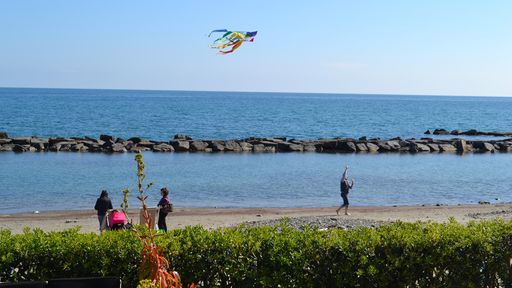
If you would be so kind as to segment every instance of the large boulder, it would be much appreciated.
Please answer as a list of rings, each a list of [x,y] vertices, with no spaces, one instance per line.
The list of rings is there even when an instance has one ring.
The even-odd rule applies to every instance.
[[[211,148],[213,152],[220,152],[225,150],[225,146],[219,142],[217,141],[211,141],[208,146],[208,148]]]
[[[240,148],[241,146],[242,151],[246,152],[254,150],[253,149],[253,145],[247,142],[241,141],[243,142],[239,142]]]
[[[31,143],[32,138],[30,137],[16,137],[11,139],[13,144],[22,145],[30,145]]]
[[[173,140],[169,143],[174,147],[175,151],[189,151],[190,147],[190,145],[189,141],[177,140]]]
[[[253,150],[251,151],[256,152],[265,152],[265,146],[262,144],[254,144],[252,147]]]
[[[14,146],[14,144],[3,144],[5,145],[0,145],[0,151],[12,151]]]
[[[357,148],[354,142],[350,141],[339,141],[336,150],[342,152],[348,152],[352,153],[357,151]]]
[[[324,139],[319,142],[323,151],[334,151],[337,149],[339,140],[334,139]]]
[[[440,152],[440,149],[439,144],[433,143],[427,143],[429,144],[425,144],[430,148],[431,152]]]
[[[30,145],[25,145],[15,144],[12,149],[12,151],[18,153],[25,152],[29,151]]]
[[[449,135],[450,133],[450,132],[444,129],[435,129],[433,133],[435,135]]]
[[[303,151],[303,145],[299,144],[296,144],[288,142],[280,142],[282,143],[278,143],[278,147],[277,145],[278,151],[291,152],[299,152]]]
[[[172,145],[164,143],[161,143],[153,146],[153,151],[158,152],[171,152],[175,151],[174,147]]]
[[[456,147],[450,144],[444,143],[443,144],[439,144],[440,151],[442,152],[446,152],[453,153],[457,152],[457,151]]]
[[[189,146],[191,151],[204,151],[208,146],[209,145],[205,142],[196,140],[197,141],[191,141]]]
[[[0,131],[0,139],[5,139],[9,138],[7,133],[2,131],[1,133]]]
[[[230,140],[229,141],[225,141],[225,151],[239,152],[243,150],[242,149],[238,143],[234,141]]]
[[[12,139],[6,138],[4,139],[0,138],[0,145],[12,143]]]
[[[465,153],[469,151],[468,146],[466,140],[462,139],[458,139],[455,143],[455,147],[456,147],[458,153]]]
[[[410,146],[409,151],[413,153],[429,152],[431,151],[430,147],[426,144],[412,142]]]
[[[127,149],[120,143],[116,143],[111,146],[111,152],[116,153],[123,153],[127,152]]]
[[[479,141],[474,141],[473,143],[473,147],[477,149],[480,152],[495,152],[495,148],[493,144],[487,142]]]
[[[99,139],[106,142],[108,141],[115,142],[116,138],[115,137],[110,135],[102,134]]]
[[[367,146],[369,152],[374,153],[378,152],[379,148],[379,146],[373,143],[366,143],[366,147]]]
[[[400,150],[401,147],[399,143],[400,140],[395,140],[391,141],[387,141],[386,143],[391,149],[391,151],[395,152]]]
[[[479,135],[479,132],[475,129],[472,129],[468,130],[464,132],[460,133],[462,134],[470,136],[474,136]]]
[[[187,135],[181,134],[177,134],[174,136],[174,140],[193,140],[193,138]]]
[[[368,148],[366,144],[364,143],[357,143],[356,146],[357,152],[368,152]]]
[[[377,144],[379,148],[379,152],[391,152],[392,150],[392,148],[385,142],[378,142]]]

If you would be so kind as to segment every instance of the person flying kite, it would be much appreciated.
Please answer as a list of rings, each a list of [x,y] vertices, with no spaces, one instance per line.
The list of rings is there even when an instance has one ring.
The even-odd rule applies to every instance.
[[[253,42],[256,35],[258,31],[251,32],[233,31],[229,31],[226,29],[220,29],[218,30],[212,30],[208,36],[209,37],[214,33],[219,33],[223,32],[224,33],[221,37],[214,40],[210,47],[214,49],[218,49],[220,54],[224,55],[231,53],[237,49],[245,42]],[[227,50],[221,50],[228,48],[231,47],[231,49]]]

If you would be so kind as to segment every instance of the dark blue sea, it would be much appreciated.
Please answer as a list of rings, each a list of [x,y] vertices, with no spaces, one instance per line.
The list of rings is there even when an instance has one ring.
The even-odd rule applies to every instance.
[[[96,136],[108,134],[123,138],[137,136],[155,140],[167,140],[179,133],[202,139],[237,139],[252,136],[283,136],[300,139],[311,139],[331,137],[423,137],[424,130],[437,128],[490,131],[512,131],[512,98],[377,95],[272,93],[98,90],[0,88],[0,131],[6,131],[11,136]],[[150,192],[149,202],[158,202],[158,187],[169,186],[175,206],[182,207],[327,207],[339,204],[339,177],[345,164],[350,166],[356,185],[351,195],[352,205],[461,204],[483,201],[498,202],[512,202],[512,154],[448,155],[406,155],[400,154],[381,155],[296,153],[260,154],[245,153],[235,154],[176,153],[172,154],[145,153],[148,179],[156,184]],[[22,153],[1,152],[0,157],[0,213],[91,208],[102,189],[109,190],[116,207],[120,204],[122,188],[132,188],[131,206],[137,206],[134,196],[136,167],[132,154],[112,155],[85,153]]]

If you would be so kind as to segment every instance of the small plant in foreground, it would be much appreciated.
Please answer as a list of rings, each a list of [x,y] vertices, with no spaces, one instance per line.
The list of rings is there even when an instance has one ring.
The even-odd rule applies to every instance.
[[[148,196],[144,194],[151,187],[153,183],[149,183],[145,189],[143,189],[143,184],[146,177],[144,173],[145,167],[142,156],[139,152],[134,158],[137,163],[138,193],[137,199],[141,202],[143,211],[142,210],[143,216],[147,230],[133,229],[143,244],[143,248],[141,254],[141,262],[139,274],[139,279],[141,279],[139,287],[182,288],[182,286],[179,274],[175,271],[168,272],[170,266],[168,261],[163,255],[162,249],[156,245],[155,238],[157,236],[152,228],[154,225],[153,221],[149,215],[145,201]],[[194,283],[188,287],[192,288],[197,287]],[[127,202],[123,206],[127,208]]]

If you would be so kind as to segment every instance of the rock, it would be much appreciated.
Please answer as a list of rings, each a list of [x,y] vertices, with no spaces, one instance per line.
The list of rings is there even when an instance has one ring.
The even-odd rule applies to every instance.
[[[158,152],[171,152],[175,151],[174,147],[172,145],[164,143],[161,143],[153,146],[153,151]]]
[[[225,147],[225,146],[220,143],[216,141],[211,141],[213,142],[209,143],[208,147],[212,149],[213,152],[219,152],[224,151]]]
[[[241,147],[240,146],[237,142],[230,140],[231,141],[226,141],[224,147],[225,145],[225,151],[229,151],[238,152],[242,151]]]
[[[357,152],[368,152],[368,148],[366,144],[364,143],[358,143],[356,144]]]
[[[391,149],[391,151],[398,151],[400,148],[401,147],[399,143],[400,139],[398,137],[398,139],[391,141],[387,141],[386,143]]]
[[[26,152],[29,150],[30,145],[25,145],[15,144],[13,148],[12,147],[12,151],[17,153]]]
[[[150,148],[151,150],[155,145],[155,143],[151,141],[143,139],[141,139],[141,141],[137,143],[137,146],[146,147]],[[169,144],[167,143],[163,142],[166,144]]]
[[[251,151],[256,152],[264,152],[265,150],[265,146],[262,144],[254,144],[252,148],[254,149]]]
[[[348,141],[339,141],[336,150],[342,152],[348,152],[352,153],[357,151],[357,148],[354,142]]]
[[[3,144],[5,145],[0,145],[0,151],[13,151],[14,144]]]
[[[495,152],[495,148],[494,145],[491,144],[486,142],[480,141],[474,141],[473,143],[473,147],[477,149],[478,149],[479,152]]]
[[[242,151],[246,152],[248,151],[252,151],[253,147],[253,145],[247,142],[240,142],[239,144],[242,150]]]
[[[440,148],[438,144],[432,143],[427,143],[429,144],[425,144],[430,148],[431,152],[440,152]]]
[[[358,140],[361,141],[366,142],[367,141],[367,137],[365,136],[360,137]]]
[[[198,140],[190,142],[190,150],[193,151],[204,151],[208,146],[208,144],[202,141],[196,141]]]
[[[24,145],[30,145],[31,143],[31,137],[16,137],[11,139],[13,144]]]
[[[450,144],[439,144],[440,151],[443,152],[450,152],[448,153],[454,152],[452,153],[457,152],[457,151],[456,147]]]
[[[305,145],[303,148],[303,151],[306,152],[313,152],[317,151],[317,150],[315,145],[307,144],[309,145]]]
[[[0,139],[8,139],[9,138],[7,133],[2,131],[1,133],[0,131]]]
[[[499,150],[502,152],[512,152],[512,144],[509,142],[498,142]]]
[[[491,203],[488,201],[478,201],[478,204],[483,205],[488,205]]]
[[[191,137],[187,135],[181,134],[177,134],[174,136],[174,140],[193,140],[192,137]]]
[[[190,145],[188,141],[178,140],[173,140],[169,143],[174,147],[175,151],[189,151],[190,147]]]
[[[123,153],[127,152],[126,148],[124,147],[125,146],[119,143],[116,143],[111,146],[111,152],[116,153]]]
[[[77,143],[79,144],[72,145],[70,148],[70,150],[76,152],[81,151],[79,152],[87,151],[88,149],[88,147],[81,143]]]
[[[443,129],[435,129],[433,133],[435,135],[448,135],[450,134],[447,130]]]
[[[111,141],[111,142],[115,142],[116,138],[110,135],[101,134],[99,139],[106,142]]]
[[[133,138],[129,138],[128,141],[132,141],[130,142],[137,144],[144,140],[143,138],[137,137],[131,137]]]
[[[432,131],[430,130],[428,130],[423,133],[429,135],[432,134]]]
[[[475,136],[479,134],[479,132],[477,130],[473,129],[466,131],[461,133],[461,134],[471,136]]]
[[[337,149],[338,145],[338,140],[335,140],[332,139],[328,140],[323,140],[320,142],[322,149],[322,151],[334,151]]]
[[[271,153],[275,153],[276,151],[276,147],[274,146],[265,146],[264,152]]]
[[[0,145],[7,144],[11,143],[12,141],[12,139],[4,138],[6,139],[0,138]]]
[[[379,148],[379,152],[391,152],[392,150],[392,148],[384,142],[378,142],[377,144]]]
[[[379,148],[379,146],[373,143],[366,143],[366,145],[368,149],[368,151],[374,153],[378,152]]]
[[[72,143],[76,142],[72,139],[70,138],[64,138],[58,137],[60,138],[49,138],[48,141],[50,146],[56,144],[56,143],[65,142],[74,142]]]
[[[413,153],[430,152],[431,150],[431,149],[428,145],[419,143],[411,143],[409,151]]]
[[[460,130],[453,130],[449,133],[452,135],[459,135],[463,132]]]
[[[467,152],[468,150],[466,141],[463,139],[458,139],[455,144],[455,146],[457,150],[457,152],[462,154],[463,153]]]
[[[302,152],[303,150],[303,146],[299,144],[296,144],[288,142],[280,142],[282,143],[278,143],[278,147],[277,145],[278,151],[293,152]]]

